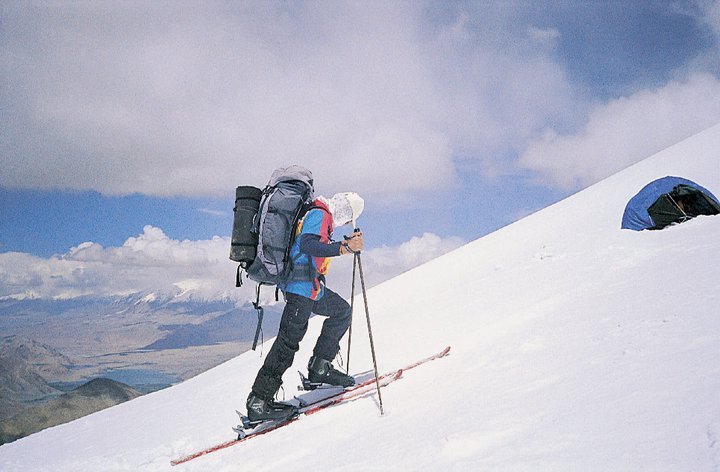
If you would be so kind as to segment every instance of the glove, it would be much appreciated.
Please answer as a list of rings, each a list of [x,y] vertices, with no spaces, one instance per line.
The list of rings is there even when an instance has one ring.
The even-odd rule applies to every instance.
[[[346,237],[345,241],[341,245],[340,251],[340,255],[351,253],[360,253],[364,248],[364,243],[363,236],[362,232],[356,232],[351,235],[353,236]]]

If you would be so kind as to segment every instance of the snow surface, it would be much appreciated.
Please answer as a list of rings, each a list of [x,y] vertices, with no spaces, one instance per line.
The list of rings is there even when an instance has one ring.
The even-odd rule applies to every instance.
[[[720,217],[701,217],[659,232],[619,230],[624,204],[649,181],[669,174],[689,178],[720,195],[720,124],[682,142],[567,199],[374,288],[367,293],[380,371],[388,371],[452,345],[451,355],[414,369],[382,391],[386,415],[380,416],[375,396],[332,408],[255,439],[172,468],[169,460],[233,438],[231,430],[262,360],[256,352],[246,353],[186,382],[0,447],[0,471],[163,471],[393,470],[720,471],[720,296],[717,285],[720,272]],[[372,368],[362,308],[356,311],[351,362],[353,372]],[[286,397],[296,395],[297,370],[304,369],[322,320],[315,317],[294,365],[285,376]]]

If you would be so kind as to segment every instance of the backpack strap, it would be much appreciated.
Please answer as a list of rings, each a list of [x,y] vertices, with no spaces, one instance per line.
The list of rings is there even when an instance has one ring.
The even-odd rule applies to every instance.
[[[319,274],[310,261],[308,266],[300,268],[296,268],[289,256],[290,250],[294,244],[297,237],[297,225],[311,210],[316,209],[329,213],[325,207],[312,203],[301,210],[295,223],[293,233],[290,244],[288,247],[286,262],[292,264],[288,281],[313,281]],[[277,292],[276,294],[276,302],[277,300]]]
[[[297,235],[297,228],[301,220],[313,209],[323,209],[323,208],[313,203],[309,205],[304,205],[300,207],[296,214],[294,214],[291,225],[292,230],[289,242],[286,248],[283,261],[287,264],[290,259],[290,253],[293,245],[294,245]]]
[[[242,266],[240,265],[238,265],[236,276],[236,287],[238,287],[238,288],[242,286],[242,278],[241,274]]]
[[[264,314],[264,310],[262,306],[260,306],[260,289],[263,284],[262,283],[258,283],[256,291],[256,301],[252,303],[254,307],[257,311],[258,317],[258,321],[254,338],[252,346],[252,350],[256,350],[258,340],[261,334],[262,328],[262,323]]]

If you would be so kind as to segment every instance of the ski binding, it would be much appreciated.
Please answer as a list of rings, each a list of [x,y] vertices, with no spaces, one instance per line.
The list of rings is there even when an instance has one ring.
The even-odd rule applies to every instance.
[[[242,439],[247,436],[248,432],[253,430],[263,422],[262,420],[258,421],[252,421],[246,416],[236,410],[236,412],[240,418],[242,423],[231,429],[238,434],[238,439]]]
[[[311,382],[302,372],[298,371],[300,377],[301,383],[298,387],[298,390],[303,391],[311,391],[319,389],[343,389],[343,387],[335,385],[328,384],[320,382]]]
[[[296,419],[300,413],[296,412],[295,414],[283,419],[271,419],[252,421],[246,416],[236,410],[236,412],[240,418],[241,422],[242,423],[232,428],[234,432],[238,434],[237,440],[241,440],[250,435],[259,433],[266,430],[271,429],[279,425]]]

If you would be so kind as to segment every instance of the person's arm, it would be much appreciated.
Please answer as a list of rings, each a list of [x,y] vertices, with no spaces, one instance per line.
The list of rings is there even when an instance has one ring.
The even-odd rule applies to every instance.
[[[328,243],[322,243],[319,235],[311,233],[300,234],[300,242],[299,246],[300,252],[307,254],[312,257],[333,257],[361,251],[364,245],[362,237],[362,233],[356,233],[350,238],[345,241]]]
[[[312,257],[332,257],[340,255],[340,250],[341,242],[325,243],[321,242],[321,238],[320,235],[310,233],[300,234],[300,242],[299,246],[300,252],[304,253]]]

